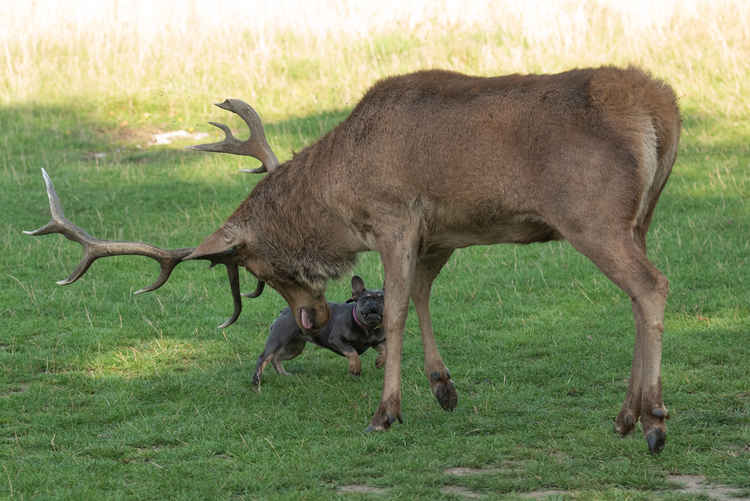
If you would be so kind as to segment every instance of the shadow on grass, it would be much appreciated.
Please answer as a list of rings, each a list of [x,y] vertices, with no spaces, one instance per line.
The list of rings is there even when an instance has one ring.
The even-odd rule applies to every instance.
[[[48,220],[46,200],[41,184],[39,168],[46,167],[53,177],[69,218],[101,238],[147,241],[159,246],[172,248],[197,245],[196,235],[208,235],[242,201],[251,186],[262,178],[228,171],[205,175],[182,176],[174,173],[201,163],[207,158],[237,161],[237,157],[202,154],[171,146],[149,147],[150,130],[134,129],[101,120],[83,106],[24,105],[0,108],[0,126],[5,132],[4,172],[0,184],[5,194],[3,211],[9,222],[4,243],[7,248],[29,249],[28,238],[20,236],[20,230],[39,227]],[[730,135],[727,139],[715,141],[705,131],[721,131],[721,118],[685,110],[682,147],[688,162],[698,162],[702,156],[720,155],[732,150],[747,152],[748,146],[740,135]],[[291,149],[302,148],[333,127],[347,116],[349,110],[331,110],[266,124],[266,130],[272,142],[288,145],[288,150],[277,152],[281,158],[288,157]],[[724,194],[698,200],[668,186],[656,215],[658,221],[663,211],[678,208],[699,214],[707,207],[721,205]],[[217,109],[205,119],[221,121],[233,125],[238,137],[246,137],[246,126],[235,116]],[[128,258],[125,265],[97,263],[94,268],[122,273],[129,269],[152,270],[154,266]],[[28,268],[28,261],[11,252],[1,259],[8,269]],[[222,138],[220,131],[206,125],[212,136],[197,142],[212,142]],[[37,281],[40,272],[17,273],[20,283],[32,277]],[[61,252],[77,256],[78,247],[62,241],[69,249]],[[684,176],[679,157],[673,176]],[[213,272],[214,280],[224,282],[223,272]],[[731,225],[738,227],[743,223],[734,216]],[[687,175],[702,176],[694,167]],[[63,268],[61,276],[70,271]]]
[[[256,160],[184,150],[185,144],[151,147],[151,129],[138,130],[99,120],[82,106],[23,105],[0,108],[0,126],[5,132],[4,142],[8,146],[0,157],[3,221],[0,245],[9,251],[0,254],[0,265],[9,272],[0,276],[2,312],[29,332],[29,340],[46,350],[55,348],[41,338],[46,330],[76,331],[88,324],[95,335],[95,325],[110,333],[112,321],[131,322],[134,326],[124,337],[96,335],[105,350],[131,345],[146,331],[180,331],[172,336],[194,338],[195,325],[216,336],[215,326],[231,314],[232,306],[224,269],[207,270],[204,263],[185,263],[158,292],[132,298],[131,292],[154,281],[159,267],[149,259],[131,256],[98,260],[80,281],[63,289],[53,283],[71,273],[81,256],[80,246],[55,235],[34,239],[21,232],[41,227],[50,219],[40,168],[49,171],[68,218],[99,239],[144,241],[166,249],[195,246],[232,212],[262,176],[239,173],[229,164],[238,160],[256,165]],[[347,111],[330,111],[267,124],[268,135],[302,147],[346,117]],[[266,327],[279,311],[282,304],[274,292],[268,292],[255,302],[247,301],[243,314],[244,321],[255,311],[258,316],[249,323]],[[179,327],[165,327],[164,312],[173,318],[194,318],[194,326],[178,321]],[[241,273],[243,289],[251,290],[256,283],[252,276]],[[213,136],[195,142],[211,142],[223,138],[221,132],[207,125]],[[61,367],[71,370],[77,363],[60,356]],[[78,318],[82,311],[87,319],[80,325],[60,318]],[[237,128],[240,138],[247,127],[241,122]],[[50,342],[59,344],[62,338],[52,335]],[[77,346],[85,350],[90,343],[85,341]],[[49,368],[48,360],[37,362]]]
[[[68,217],[100,238],[141,240],[170,248],[197,245],[196,235],[208,235],[243,200],[248,189],[262,177],[240,174],[229,170],[209,174],[186,176],[174,174],[211,159],[246,162],[236,157],[202,154],[170,146],[149,147],[151,129],[135,129],[101,120],[83,106],[24,105],[0,108],[0,127],[4,132],[4,154],[0,160],[5,175],[0,177],[0,186],[5,194],[2,198],[7,230],[1,242],[9,249],[29,249],[29,238],[20,235],[20,230],[37,228],[48,220],[47,206],[39,173],[39,167],[48,168],[56,184]],[[735,152],[747,155],[748,145],[742,134],[729,134],[717,139],[712,134],[722,131],[722,118],[698,113],[688,109],[683,111],[684,135],[673,177],[687,176],[705,180],[706,173],[694,166],[711,162],[703,159]],[[348,110],[330,110],[267,124],[266,131],[272,143],[285,145],[284,149],[277,152],[282,159],[290,156],[290,150],[303,148],[348,116]],[[663,219],[662,212],[679,209],[689,214],[704,215],[725,203],[725,194],[718,191],[699,199],[667,186],[655,220]],[[28,255],[21,250],[5,254],[0,260],[11,271],[26,267],[28,273],[14,272],[21,282],[40,279],[40,272],[29,268]],[[131,268],[151,272],[153,265],[135,261],[143,258],[125,258],[122,265],[99,262],[93,268],[128,274]],[[237,117],[217,109],[205,118],[231,124],[239,137],[247,137],[246,127]],[[736,211],[718,227],[730,231],[743,225],[745,219]],[[69,246],[62,252],[78,257],[78,247],[59,239],[55,247]],[[197,142],[212,142],[222,138],[221,132],[205,124],[211,136]],[[211,274],[217,282],[224,282],[223,271]],[[254,159],[247,159],[250,168],[258,164]],[[70,269],[60,269],[59,274],[64,276]],[[681,170],[681,160],[690,166]],[[681,249],[680,255],[692,254]],[[252,286],[252,280],[242,280]]]
[[[174,120],[153,115],[151,122],[140,126],[114,123],[97,117],[95,111],[80,105],[46,105],[26,104],[11,106],[0,106],[0,128],[3,132],[3,160],[5,169],[14,168],[31,163],[50,164],[79,161],[84,162],[97,160],[102,164],[114,161],[121,163],[178,162],[193,161],[202,158],[191,151],[185,151],[182,147],[203,142],[212,142],[223,138],[222,133],[207,124],[201,125],[201,130],[211,135],[204,140],[177,140],[178,147],[154,145],[156,133],[165,132],[163,123],[170,123]],[[272,142],[291,143],[298,150],[311,143],[345,119],[350,110],[324,110],[310,115],[290,118],[280,122],[265,122],[265,130]],[[237,117],[218,109],[205,117],[206,122],[213,121],[225,122],[236,131],[235,135],[241,139],[249,136],[246,125]]]
[[[210,155],[184,149],[189,145],[223,140],[221,132],[207,124],[203,128],[210,135],[200,139],[183,139],[169,145],[154,145],[153,134],[160,131],[158,115],[153,116],[154,125],[136,128],[99,119],[93,111],[77,105],[36,105],[0,106],[0,129],[4,133],[0,163],[0,187],[4,191],[2,211],[12,226],[32,227],[39,219],[40,210],[45,210],[36,201],[44,195],[39,189],[41,167],[46,168],[60,191],[68,191],[66,209],[72,214],[81,215],[81,211],[109,212],[112,206],[118,206],[111,198],[117,198],[125,209],[138,205],[142,211],[157,210],[189,211],[199,185],[222,202],[232,199],[236,206],[243,200],[248,191],[261,177],[237,173],[236,178],[228,179],[219,168],[215,175],[205,174],[191,177],[171,175],[172,170],[188,168],[212,158],[218,165],[239,162],[242,168],[253,168],[260,164],[254,159],[223,155]],[[282,143],[282,148],[277,148],[277,154],[282,160],[291,156],[291,149],[299,150],[333,127],[347,116],[348,111],[326,111],[303,117],[293,117],[285,121],[265,124],[267,133],[274,143]],[[249,136],[246,125],[236,116],[222,116],[222,112],[207,116],[206,120],[218,120],[236,124],[237,137]],[[134,172],[123,181],[122,171]],[[178,205],[170,203],[170,199],[181,200]],[[153,198],[164,198],[162,204]]]

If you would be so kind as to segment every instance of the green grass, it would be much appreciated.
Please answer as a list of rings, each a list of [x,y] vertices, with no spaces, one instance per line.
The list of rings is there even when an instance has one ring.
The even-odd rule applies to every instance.
[[[750,67],[736,62],[750,60],[746,7],[733,4],[704,12],[701,24],[677,16],[656,30],[629,37],[604,9],[593,9],[587,32],[536,40],[513,25],[444,28],[430,22],[339,37],[281,30],[260,37],[254,31],[184,34],[167,31],[155,46],[116,30],[2,39],[0,80],[0,499],[377,499],[379,494],[342,494],[338,488],[358,484],[388,489],[384,497],[410,499],[462,499],[445,488],[459,486],[492,498],[552,489],[578,499],[693,499],[668,480],[669,474],[700,475],[750,496],[750,206]],[[422,354],[415,314],[410,315],[404,349],[402,424],[385,433],[363,434],[380,398],[382,372],[374,368],[374,351],[366,354],[361,378],[348,377],[345,359],[312,346],[286,367],[295,374],[287,379],[267,371],[261,393],[252,392],[250,378],[270,324],[285,303],[271,290],[246,304],[239,322],[222,332],[214,328],[232,312],[224,271],[196,263],[181,264],[165,287],[145,296],[131,294],[154,280],[158,267],[144,258],[126,257],[97,261],[82,280],[66,288],[54,285],[78,264],[80,247],[58,236],[32,238],[21,234],[49,220],[40,167],[50,172],[69,218],[100,238],[140,240],[171,248],[196,245],[232,212],[259,178],[235,172],[255,161],[185,152],[187,141],[164,147],[148,146],[152,132],[180,129],[214,132],[204,122],[217,119],[239,130],[241,124],[210,104],[232,95],[253,103],[267,122],[269,140],[282,161],[343,119],[369,85],[384,75],[435,65],[480,74],[563,69],[568,67],[633,61],[672,83],[680,96],[685,126],[676,168],[658,206],[649,236],[649,255],[670,279],[663,361],[664,399],[671,413],[666,451],[651,458],[642,437],[619,439],[611,429],[624,395],[634,343],[630,300],[568,244],[476,247],[457,252],[435,283],[432,308],[440,349],[457,385],[460,406],[452,414],[439,410],[422,373]],[[363,254],[355,270],[371,286],[383,280],[378,255]],[[443,473],[453,467],[496,468],[493,473],[460,477]],[[347,298],[347,279],[330,284],[329,300]],[[243,273],[243,290],[255,284]]]

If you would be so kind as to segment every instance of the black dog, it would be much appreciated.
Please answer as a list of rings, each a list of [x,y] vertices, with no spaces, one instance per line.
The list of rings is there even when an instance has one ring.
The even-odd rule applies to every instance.
[[[347,358],[349,362],[348,370],[350,374],[358,376],[361,372],[361,362],[359,356],[371,346],[378,351],[375,366],[381,369],[385,361],[385,334],[382,327],[384,303],[384,294],[382,290],[367,290],[362,279],[355,275],[352,279],[352,298],[345,303],[328,303],[331,314],[329,321],[323,329],[315,334],[304,332],[298,327],[289,308],[285,308],[271,326],[269,335],[263,353],[259,356],[252,382],[259,388],[263,371],[270,361],[279,374],[289,375],[281,365],[281,361],[293,359],[303,351],[306,343],[311,342],[334,352]]]

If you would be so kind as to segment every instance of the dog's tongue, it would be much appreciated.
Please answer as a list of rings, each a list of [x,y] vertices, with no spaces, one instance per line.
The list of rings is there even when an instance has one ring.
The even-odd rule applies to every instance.
[[[312,319],[309,312],[308,308],[300,308],[300,318],[303,328],[307,330],[312,330],[313,326]]]

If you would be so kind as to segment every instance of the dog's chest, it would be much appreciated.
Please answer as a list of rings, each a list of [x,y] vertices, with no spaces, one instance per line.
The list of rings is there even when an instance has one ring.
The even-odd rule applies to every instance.
[[[363,350],[381,343],[385,340],[385,334],[383,328],[377,328],[369,329],[360,327],[355,325],[353,328],[344,334],[351,345],[357,348],[362,348]]]

